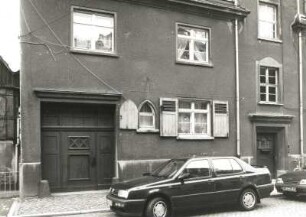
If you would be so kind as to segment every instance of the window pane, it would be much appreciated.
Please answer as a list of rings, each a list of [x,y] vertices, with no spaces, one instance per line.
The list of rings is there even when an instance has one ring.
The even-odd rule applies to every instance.
[[[260,76],[265,76],[266,70],[266,68],[264,67],[260,67]]]
[[[141,107],[140,112],[143,113],[152,113],[152,110],[149,104],[147,103],[146,103]]]
[[[111,29],[114,27],[114,19],[113,15],[109,15],[105,14],[105,15],[101,16],[103,15],[95,15],[94,23],[93,24],[98,26],[107,27]]]
[[[269,69],[269,76],[276,76],[276,70],[274,69]]]
[[[259,19],[265,21],[274,22],[275,20],[275,13],[276,9],[275,6],[271,5],[263,4],[261,4],[259,8]]]
[[[260,94],[260,101],[266,101],[266,94]]]
[[[229,174],[233,172],[232,169],[231,163],[230,163],[229,159],[215,159],[217,160],[213,160],[213,164],[215,172],[219,175],[225,174]]]
[[[266,77],[264,76],[260,76],[260,83],[265,84],[266,82]]]
[[[195,128],[194,130],[196,134],[206,134],[207,132],[207,114],[202,114],[202,113],[200,114],[195,114]]]
[[[185,101],[179,101],[179,108],[186,109],[191,109],[191,102]]]
[[[260,89],[260,93],[266,93],[266,87],[265,86],[261,86]]]
[[[90,24],[92,21],[92,15],[88,13],[89,14],[85,13],[74,12],[73,17],[73,21],[76,23],[86,24]]]
[[[203,177],[210,176],[210,168],[209,164],[207,160],[198,160],[200,161],[195,161],[191,162],[187,165],[185,170],[184,171],[185,173],[189,173],[192,178],[197,177]]]
[[[276,95],[271,95],[273,94],[269,95],[269,101],[272,102],[276,102]]]
[[[260,20],[259,27],[259,35],[264,38],[275,38],[274,25],[274,24],[261,21]]]
[[[190,113],[179,113],[179,121],[178,132],[181,133],[188,133],[186,134],[190,133],[191,120],[190,119]]]
[[[143,127],[154,127],[153,124],[153,116],[146,116],[140,115],[139,118],[139,124],[140,128]]]
[[[202,110],[207,110],[207,107],[209,102],[201,102],[197,101],[196,103],[195,101],[195,109]]]
[[[274,87],[269,87],[269,93],[272,94],[276,94],[276,88]]]
[[[188,28],[180,26],[178,29],[178,34],[181,35],[186,36],[190,36],[191,34],[191,30]]]
[[[113,31],[114,30],[101,27],[96,27],[94,31],[95,37],[95,49],[97,50],[101,50],[109,52],[113,51],[112,50]]]
[[[201,62],[206,62],[207,60],[206,51],[207,53],[207,43],[205,42],[197,42],[197,40],[194,44],[194,59]]]
[[[242,171],[242,169],[240,165],[238,164],[239,163],[234,160],[232,158],[231,161],[230,159],[233,170],[233,173],[237,173]]]
[[[206,39],[204,40],[208,39],[208,31],[206,30],[195,29],[194,31],[195,33],[195,38],[199,39],[203,39],[201,40]]]
[[[74,27],[74,46],[78,48],[89,49],[91,48],[91,33],[92,28],[89,26],[84,25],[80,24],[75,24]]]
[[[276,84],[276,78],[274,77],[269,77],[269,84]]]

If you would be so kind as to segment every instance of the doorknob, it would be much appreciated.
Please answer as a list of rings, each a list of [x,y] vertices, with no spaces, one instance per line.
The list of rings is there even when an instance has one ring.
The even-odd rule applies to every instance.
[[[96,165],[96,158],[94,156],[91,161],[91,167],[95,167]]]

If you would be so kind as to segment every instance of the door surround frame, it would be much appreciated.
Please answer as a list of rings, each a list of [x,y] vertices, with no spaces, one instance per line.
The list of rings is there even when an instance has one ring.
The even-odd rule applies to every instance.
[[[119,175],[118,174],[118,157],[119,127],[120,115],[119,113],[122,94],[120,93],[116,93],[102,92],[104,91],[99,92],[70,90],[54,89],[37,88],[33,90],[38,100],[39,123],[40,128],[38,137],[40,142],[40,150],[37,150],[40,156],[40,159],[42,159],[42,141],[41,132],[42,134],[41,112],[42,107],[41,104],[45,102],[64,103],[74,103],[92,105],[90,104],[102,105],[106,105],[106,104],[115,106],[114,117],[114,146],[115,144],[114,151],[114,172],[115,176],[114,179],[118,179]],[[42,175],[40,172],[40,180],[42,179]]]

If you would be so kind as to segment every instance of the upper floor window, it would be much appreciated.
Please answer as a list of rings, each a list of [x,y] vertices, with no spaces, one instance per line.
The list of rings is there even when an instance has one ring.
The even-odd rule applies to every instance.
[[[88,10],[73,8],[73,15],[72,46],[74,50],[84,51],[88,51],[102,53],[107,53],[111,54],[115,53],[115,45],[114,38],[115,30],[114,32],[115,20],[115,14],[113,13],[104,12]]]
[[[177,26],[177,60],[183,62],[199,64],[208,64],[209,62],[209,30],[205,28],[195,27],[179,24]]]
[[[210,125],[211,127],[211,122],[210,102],[208,101],[189,101],[181,100],[179,101],[178,112],[178,134],[185,135],[198,135],[211,136],[211,132]]]
[[[259,80],[260,88],[259,86],[260,92],[260,102],[271,103],[276,103],[278,102],[279,94],[279,72],[278,68],[262,66],[260,66],[260,76]]]
[[[277,6],[275,5],[261,2],[260,1],[259,6],[258,19],[259,17],[258,24],[258,29],[259,27],[258,33],[260,38],[267,39],[278,39],[278,15]]]

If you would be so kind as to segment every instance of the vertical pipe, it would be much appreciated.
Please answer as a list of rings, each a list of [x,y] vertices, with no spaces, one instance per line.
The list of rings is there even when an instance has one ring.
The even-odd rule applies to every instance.
[[[240,83],[239,72],[239,37],[238,24],[238,20],[239,19],[235,18],[235,26],[234,24],[235,32],[235,72],[236,92],[236,135],[236,153],[239,158],[241,156],[240,137],[240,86],[239,81]],[[234,3],[236,7],[238,5],[238,1],[236,0],[235,1]]]
[[[304,132],[303,125],[303,118],[304,120],[303,113],[303,61],[302,54],[303,56],[302,41],[302,31],[303,30],[299,29],[298,36],[298,45],[299,71],[299,113],[300,137],[300,143],[301,161],[301,166],[304,166],[304,157],[303,159],[304,154],[303,141],[304,141],[303,130]]]

